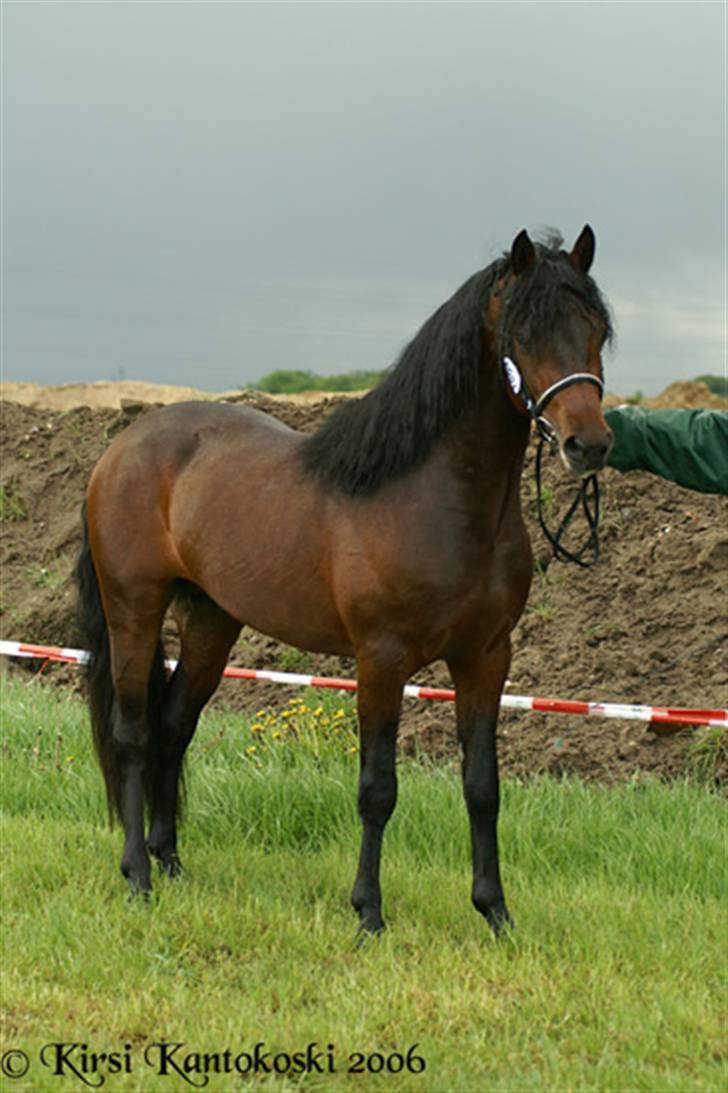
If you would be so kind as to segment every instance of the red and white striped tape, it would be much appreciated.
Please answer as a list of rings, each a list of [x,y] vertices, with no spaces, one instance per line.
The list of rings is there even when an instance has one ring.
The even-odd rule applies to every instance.
[[[649,722],[655,725],[694,726],[728,726],[728,709],[695,709],[627,704],[576,701],[503,694],[501,698],[501,708],[526,710],[543,713],[598,717],[612,719]],[[284,672],[228,667],[223,674],[229,678],[264,681],[288,685],[351,691],[357,691],[356,680]],[[81,664],[88,662],[89,654],[82,650],[0,640],[0,655],[41,659],[48,661]],[[437,701],[452,701],[455,697],[455,691],[409,684],[404,687],[404,696]],[[165,662],[168,669],[173,670],[177,662],[169,660]]]

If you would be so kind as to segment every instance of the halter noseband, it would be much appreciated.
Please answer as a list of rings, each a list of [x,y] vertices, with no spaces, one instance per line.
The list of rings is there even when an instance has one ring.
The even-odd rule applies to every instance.
[[[601,396],[604,392],[604,382],[593,374],[584,372],[575,372],[557,381],[548,387],[537,400],[534,400],[525,384],[522,374],[510,356],[504,356],[503,361],[504,372],[509,386],[514,395],[519,399],[527,413],[534,421],[541,437],[551,443],[556,439],[553,426],[543,415],[545,408],[559,392],[577,383],[590,383],[598,387]]]
[[[542,492],[542,462],[543,448],[546,443],[553,447],[556,441],[556,433],[553,426],[543,415],[545,408],[559,392],[574,384],[586,382],[597,386],[601,397],[604,391],[604,381],[590,373],[575,372],[557,381],[547,388],[537,400],[533,399],[515,362],[508,356],[503,357],[503,367],[507,383],[512,393],[535,423],[540,437],[536,460],[537,507],[540,526],[551,546],[555,559],[587,567],[595,563],[599,557],[598,523],[599,517],[599,482],[595,472],[583,478],[573,501],[556,531],[552,532],[546,524]],[[570,550],[563,545],[562,539],[580,504],[589,528],[589,535],[578,549]],[[585,557],[588,550],[593,555],[588,561]]]

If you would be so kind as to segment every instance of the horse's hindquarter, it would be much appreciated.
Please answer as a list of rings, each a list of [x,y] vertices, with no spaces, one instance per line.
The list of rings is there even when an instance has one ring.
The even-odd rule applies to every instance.
[[[303,474],[297,454],[303,437],[266,415],[249,412],[223,422],[208,434],[202,432],[197,450],[175,482],[169,505],[169,530],[184,571],[178,574],[195,583],[237,620],[282,641],[321,651],[345,653],[352,652],[334,605],[327,573],[325,498],[312,480]]]

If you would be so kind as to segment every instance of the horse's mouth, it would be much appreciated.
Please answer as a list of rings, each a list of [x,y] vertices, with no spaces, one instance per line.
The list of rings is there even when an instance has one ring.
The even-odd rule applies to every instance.
[[[575,434],[563,441],[559,436],[559,451],[561,459],[566,469],[577,478],[582,478],[601,471],[606,465],[613,443],[613,437],[610,430],[598,438],[585,439]]]

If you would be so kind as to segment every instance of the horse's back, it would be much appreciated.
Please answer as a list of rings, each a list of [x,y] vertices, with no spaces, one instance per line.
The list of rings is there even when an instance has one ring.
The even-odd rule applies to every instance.
[[[233,617],[284,641],[323,647],[330,651],[350,651],[331,593],[324,513],[327,502],[316,482],[306,472],[298,455],[304,436],[258,410],[226,404],[186,403],[151,412],[114,440],[93,474],[88,493],[89,530],[94,556],[113,581],[119,573],[127,583],[188,581],[201,588]]]
[[[109,450],[120,449],[144,449],[148,455],[154,453],[165,462],[181,456],[186,460],[191,449],[204,440],[218,444],[234,446],[249,437],[255,437],[258,442],[275,444],[277,440],[290,443],[300,438],[300,434],[270,415],[250,407],[233,404],[197,401],[174,404],[147,412],[116,438]]]
[[[233,459],[253,446],[273,454],[288,450],[302,439],[299,433],[274,418],[253,408],[221,403],[188,402],[175,404],[146,413],[116,438],[98,462],[91,480],[89,490],[93,491],[95,480],[121,476],[126,483],[141,478],[151,484],[157,475],[178,474],[200,456],[206,459],[216,452],[226,459]]]

